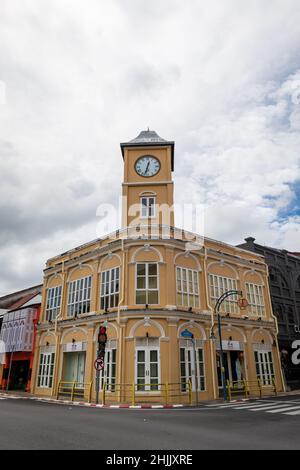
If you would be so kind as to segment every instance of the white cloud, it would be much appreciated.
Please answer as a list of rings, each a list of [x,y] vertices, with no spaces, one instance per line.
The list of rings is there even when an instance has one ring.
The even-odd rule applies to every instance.
[[[162,136],[176,141],[175,174],[177,202],[201,201],[206,203],[206,235],[233,243],[240,243],[246,235],[255,235],[259,242],[299,251],[299,216],[287,214],[283,219],[282,212],[293,204],[293,186],[299,178],[300,102],[299,44],[300,40],[298,0],[253,1],[246,3],[239,0],[182,1],[174,0],[143,2],[136,0],[90,0],[87,4],[77,0],[29,0],[21,2],[2,0],[0,8],[0,79],[5,87],[5,104],[0,104],[0,262],[0,293],[39,281],[46,258],[95,237],[97,229],[96,209],[100,203],[117,202],[121,192],[122,164],[119,142],[135,137],[141,129],[150,126]]]

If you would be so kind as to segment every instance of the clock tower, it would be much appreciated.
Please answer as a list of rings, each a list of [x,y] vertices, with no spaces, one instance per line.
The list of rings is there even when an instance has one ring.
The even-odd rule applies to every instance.
[[[163,139],[154,131],[149,130],[142,131],[135,139],[128,142],[120,144],[124,163],[123,197],[122,228],[137,226],[143,226],[156,225],[160,224],[174,226],[173,195],[173,188],[172,173],[174,169],[174,142]]]

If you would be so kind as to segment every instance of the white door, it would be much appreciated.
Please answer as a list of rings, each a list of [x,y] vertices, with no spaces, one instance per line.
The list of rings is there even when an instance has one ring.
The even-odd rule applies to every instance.
[[[255,353],[256,357],[256,362],[257,376],[261,379],[262,385],[272,385],[272,380],[274,376],[274,371],[273,366],[272,355],[271,351],[267,352],[263,351],[258,351]]]
[[[204,362],[203,357],[203,350],[199,348],[196,349],[197,364],[195,364],[195,352],[193,348],[186,347],[184,348],[180,348],[181,382],[181,387],[182,391],[187,391],[188,385],[187,386],[188,381],[191,381],[192,389],[194,392],[198,386],[198,391],[206,390],[205,389]],[[196,384],[196,372],[197,374],[197,387]],[[197,371],[195,370],[197,366]]]
[[[104,370],[100,370],[100,381],[101,391],[103,388],[105,382],[106,384],[106,390],[113,392],[115,392],[116,388],[116,350],[115,348],[113,349],[106,349],[105,353],[104,364]]]
[[[85,352],[71,352],[64,354],[64,369],[63,380],[67,382],[78,382],[77,387],[83,387],[85,370]]]
[[[159,391],[159,379],[160,375],[159,364],[159,348],[136,348],[136,375],[137,391]]]
[[[79,353],[78,354],[78,362],[77,367],[76,382],[78,382],[78,386],[81,387],[81,386],[84,387],[84,383],[85,369],[85,352],[81,352]]]

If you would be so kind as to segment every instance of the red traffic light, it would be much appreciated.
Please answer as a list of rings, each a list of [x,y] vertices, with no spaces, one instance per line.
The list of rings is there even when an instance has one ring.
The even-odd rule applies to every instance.
[[[99,345],[102,345],[105,349],[105,344],[107,340],[107,336],[106,332],[107,328],[103,326],[102,325],[99,329],[98,337],[98,341]]]

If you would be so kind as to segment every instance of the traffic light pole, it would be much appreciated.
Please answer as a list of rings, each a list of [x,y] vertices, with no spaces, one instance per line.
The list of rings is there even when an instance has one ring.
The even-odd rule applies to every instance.
[[[99,404],[99,400],[100,384],[100,370],[97,369],[96,372],[96,404]],[[99,348],[99,344],[98,342],[97,359],[99,356],[100,352]]]
[[[107,340],[106,327],[104,326],[100,326],[98,336],[97,360],[102,360],[101,369],[104,370],[105,350],[105,348]],[[100,368],[97,367],[96,372],[96,404],[100,403],[99,402],[100,382]]]

